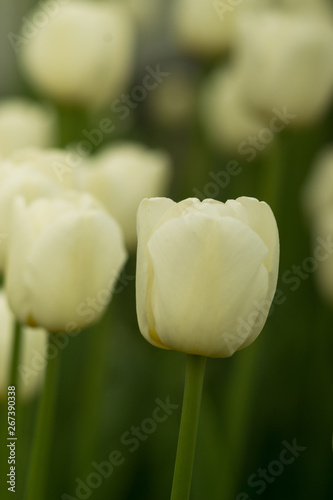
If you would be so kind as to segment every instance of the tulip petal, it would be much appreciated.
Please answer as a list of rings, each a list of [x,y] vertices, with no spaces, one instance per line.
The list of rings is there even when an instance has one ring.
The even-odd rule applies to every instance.
[[[246,321],[248,316],[255,308],[254,301],[261,301],[266,297],[268,285],[267,271],[263,264],[268,251],[262,239],[250,228],[239,220],[228,216],[219,219],[193,210],[166,222],[155,231],[148,243],[148,248],[151,261],[153,281],[151,287],[147,289],[147,304],[151,304],[157,334],[164,346],[181,351],[215,357],[228,357],[246,341],[243,337],[231,348],[224,336],[229,333],[234,337],[240,320]]]
[[[235,200],[243,206],[244,206],[248,215],[248,223],[253,230],[260,236],[266,245],[269,251],[265,260],[265,264],[271,276],[270,280],[273,285],[271,285],[275,288],[277,279],[279,258],[279,238],[277,224],[273,213],[268,204],[264,202],[260,202],[254,198],[246,197],[241,197]]]
[[[165,198],[152,198],[143,200],[140,205],[137,214],[137,228],[138,240],[137,255],[136,278],[136,305],[138,322],[142,335],[148,340],[150,340],[149,329],[146,307],[146,301],[148,282],[148,262],[147,243],[156,225],[165,212],[176,204],[171,199]]]

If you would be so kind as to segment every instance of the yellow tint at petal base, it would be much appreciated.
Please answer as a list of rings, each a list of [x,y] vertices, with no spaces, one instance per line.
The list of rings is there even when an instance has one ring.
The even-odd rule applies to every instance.
[[[167,347],[163,345],[163,344],[156,332],[149,329],[149,335],[151,339],[157,347],[158,347],[169,350],[171,349]]]
[[[27,322],[26,322],[28,326],[34,328],[39,327],[39,326],[36,322],[32,316],[33,315],[29,315],[27,319]]]

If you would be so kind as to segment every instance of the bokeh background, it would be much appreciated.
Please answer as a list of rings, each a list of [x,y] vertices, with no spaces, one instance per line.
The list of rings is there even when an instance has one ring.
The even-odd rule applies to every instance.
[[[281,254],[278,291],[264,330],[253,345],[227,359],[210,359],[207,364],[191,499],[242,500],[262,498],[268,500],[330,500],[333,494],[332,422],[333,412],[333,296],[323,292],[313,258],[316,238],[329,239],[329,232],[319,232],[305,189],[323,151],[332,145],[333,121],[333,3],[324,1],[234,2],[143,0],[123,1],[133,17],[133,48],[130,75],[118,91],[98,107],[60,100],[32,83],[7,34],[18,34],[32,8],[41,9],[41,2],[0,0],[0,20],[1,100],[19,96],[52,108],[57,126],[51,145],[65,149],[83,139],[82,129],[94,130],[102,118],[110,118],[116,126],[91,153],[120,140],[140,142],[150,148],[167,151],[172,161],[172,180],[165,194],[178,201],[186,197],[212,197],[221,201],[245,195],[265,200],[273,208],[280,232]],[[84,489],[81,497],[99,500],[165,500],[170,494],[180,418],[185,368],[184,354],[156,349],[145,341],[138,330],[135,308],[135,252],[133,248],[109,308],[99,324],[73,337],[61,353],[62,363],[50,465],[47,475],[47,500],[77,498],[77,477],[87,485],[87,477],[95,470],[92,464],[106,461],[113,450],[120,450],[126,460],[97,486]],[[39,396],[38,392],[18,406],[17,499],[23,499]],[[130,108],[124,119],[111,106],[115,99],[141,85],[148,68],[158,67],[169,75]],[[157,405],[156,399],[178,405],[163,423],[159,423],[130,446],[122,441],[122,436],[137,426],[144,427]],[[276,108],[282,111],[284,106],[298,117],[273,135],[261,131],[268,126]],[[292,463],[280,466],[279,457],[286,444],[302,447]],[[258,139],[250,156],[238,148],[251,137]],[[289,21],[268,20],[274,11],[286,16]],[[1,490],[6,494],[4,474],[1,470]],[[1,417],[6,413],[5,400],[1,401]],[[324,272],[333,281],[329,264]],[[78,58],[85,58],[78,43]],[[333,189],[333,174],[326,182]],[[238,167],[231,173],[230,162]],[[121,58],[122,46],[115,49]]]

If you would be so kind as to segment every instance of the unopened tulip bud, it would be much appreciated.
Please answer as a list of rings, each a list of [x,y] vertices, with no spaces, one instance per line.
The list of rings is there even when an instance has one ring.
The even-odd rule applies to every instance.
[[[227,357],[252,343],[262,330],[276,289],[279,257],[279,242],[277,226],[273,213],[267,204],[252,198],[242,197],[235,200],[229,200],[225,204],[214,200],[186,199],[178,204],[166,198],[145,199],[138,209],[138,247],[136,288],[138,321],[142,335],[155,346],[209,357]]]
[[[43,148],[50,147],[55,143],[56,130],[55,117],[52,111],[48,108],[23,98],[10,98],[0,102],[0,154],[5,157],[14,151],[27,147],[39,147]]]
[[[96,160],[87,167],[81,171],[81,185],[82,189],[91,193],[103,204],[108,211],[119,223],[122,228],[126,244],[129,249],[135,248],[136,242],[136,215],[139,204],[145,197],[161,196],[166,194],[171,174],[170,160],[167,154],[160,151],[152,151],[139,144],[131,143],[124,143],[119,145],[107,147],[96,156]]]
[[[22,66],[27,76],[40,91],[58,101],[68,104],[89,107],[98,107],[106,104],[120,93],[127,84],[131,74],[134,44],[134,32],[131,17],[125,6],[115,2],[93,2],[81,0],[62,5],[57,15],[49,19],[46,26],[38,30],[28,43],[21,47],[21,58]]]
[[[6,288],[10,305],[19,321],[32,326],[41,326],[52,332],[65,332],[82,329],[97,321],[103,313],[110,300],[113,288],[126,257],[121,231],[116,221],[100,207],[98,203],[88,195],[81,195],[69,192],[61,198],[47,199],[39,199],[27,205],[22,198],[16,198],[13,207],[12,224],[6,269]]]

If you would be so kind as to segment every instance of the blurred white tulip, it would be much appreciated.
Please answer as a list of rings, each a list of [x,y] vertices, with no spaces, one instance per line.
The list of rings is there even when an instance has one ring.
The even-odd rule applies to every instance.
[[[26,148],[16,152],[8,157],[8,162],[14,166],[24,169],[28,166],[34,171],[43,175],[63,189],[76,189],[78,181],[78,171],[84,163],[84,159],[70,151],[62,149],[48,149]]]
[[[302,202],[303,208],[309,220],[312,243],[316,264],[314,268],[315,272],[315,277],[318,288],[326,300],[333,305],[333,248],[332,244],[333,238],[333,146],[331,145],[322,151],[314,162],[313,168],[309,175],[302,192]],[[318,250],[318,243],[325,241],[322,249]]]
[[[271,113],[273,108],[281,108],[286,107],[289,112],[296,115],[292,125],[310,123],[321,117],[330,102],[333,91],[333,22],[331,17],[298,13],[291,13],[286,10],[270,9],[255,14],[249,11],[238,18],[237,43],[235,57],[235,63],[239,68],[243,94],[251,105],[267,113]]]
[[[17,150],[30,146],[43,148],[50,147],[56,142],[56,120],[54,112],[49,108],[42,105],[23,98],[10,98],[0,101],[0,156],[4,157]]]
[[[316,218],[328,210],[333,209],[333,145],[320,152],[320,153],[317,157],[302,192],[302,200],[305,211],[312,220]]]
[[[226,68],[222,67],[216,69],[207,79],[203,85],[200,105],[201,111],[201,115],[206,132],[212,143],[219,149],[223,149],[231,151],[237,150],[241,143],[247,140],[249,136],[257,136],[259,131],[265,127],[265,122],[262,116],[252,107],[247,102],[242,91],[240,77],[232,68]]]
[[[232,8],[224,14],[219,7],[219,2],[212,0],[176,0],[174,6],[173,21],[174,19],[174,36],[177,43],[182,50],[199,57],[210,58],[221,55],[231,44],[233,39],[234,19],[234,14],[238,8]]]
[[[37,171],[29,165],[25,165],[21,167],[16,167],[8,162],[0,163],[0,273],[4,271],[5,264],[12,227],[12,218],[11,220],[13,202],[16,196],[22,196],[28,204],[39,197],[52,196],[58,195],[61,190],[54,182],[41,173]]]
[[[119,223],[122,228],[128,250],[134,250],[136,243],[136,213],[139,205],[144,197],[163,196],[167,192],[171,174],[171,162],[169,157],[165,152],[150,150],[141,144],[131,143],[122,143],[107,147],[98,154],[89,166],[80,170],[81,178],[81,188],[93,194],[105,207],[108,211]]]
[[[28,205],[23,199],[18,197],[14,200],[12,224],[9,243],[5,285],[10,305],[19,321],[30,326],[41,326],[52,333],[72,331],[87,327],[99,319],[110,301],[114,285],[126,258],[126,253],[120,228],[116,221],[100,207],[98,203],[88,195],[69,192],[64,196],[53,199],[39,199]]]
[[[133,21],[127,7],[117,2],[97,2],[78,0],[62,5],[57,15],[51,17],[45,26],[37,30],[34,36],[23,45],[20,52],[22,67],[30,81],[43,93],[60,102],[87,107],[100,107],[106,104],[122,92],[128,83],[131,75],[134,52],[134,36]]]
[[[47,343],[47,332],[43,329],[34,329],[25,327],[22,332],[22,344],[19,367],[20,367],[19,388],[20,399],[27,400],[34,396],[40,387],[44,376],[44,367],[39,367],[38,371],[33,369],[32,364],[33,360],[36,355],[44,356]],[[0,339],[0,400],[7,399],[8,378],[9,374],[14,334],[14,317],[12,312],[9,307],[6,295],[3,290],[0,290],[0,328],[1,332]]]

